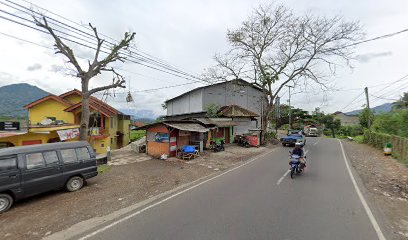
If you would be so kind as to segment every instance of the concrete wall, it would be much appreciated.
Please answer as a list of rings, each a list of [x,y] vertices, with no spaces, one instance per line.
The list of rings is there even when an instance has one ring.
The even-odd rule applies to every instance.
[[[29,118],[31,125],[35,125],[43,120],[48,117],[55,117],[57,121],[58,120],[62,120],[66,123],[74,123],[74,115],[73,113],[64,111],[68,106],[61,103],[52,99],[51,99],[40,103],[34,106],[29,109]]]
[[[241,135],[245,133],[248,133],[248,129],[256,129],[256,121],[252,121],[248,118],[234,118],[233,121],[239,124],[238,126],[234,126],[233,128],[233,132],[234,136],[237,135]]]
[[[205,111],[206,107],[210,104],[215,104],[219,106],[233,105],[237,105],[261,115],[262,111],[262,92],[250,86],[242,86],[236,83],[229,82],[227,83],[214,85],[193,91],[183,96],[168,102],[167,105],[167,116],[171,116],[183,114],[194,113]]]
[[[167,103],[167,114],[168,116],[195,112],[202,112],[203,110],[202,105],[202,89],[197,89],[199,90],[193,91],[181,97]]]
[[[220,106],[237,105],[261,115],[262,111],[262,104],[261,102],[263,93],[250,86],[241,86],[231,82],[226,83],[212,86],[204,88],[203,97],[203,108],[210,104],[216,104]]]

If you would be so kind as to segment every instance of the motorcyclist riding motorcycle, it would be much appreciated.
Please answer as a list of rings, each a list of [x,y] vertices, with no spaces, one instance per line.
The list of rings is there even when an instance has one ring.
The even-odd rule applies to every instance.
[[[291,153],[292,155],[296,155],[300,157],[299,159],[300,165],[301,163],[301,168],[307,167],[306,166],[305,158],[304,153],[304,149],[303,151],[302,144],[298,142],[295,145],[295,147]],[[289,165],[291,165],[291,160],[289,160]]]

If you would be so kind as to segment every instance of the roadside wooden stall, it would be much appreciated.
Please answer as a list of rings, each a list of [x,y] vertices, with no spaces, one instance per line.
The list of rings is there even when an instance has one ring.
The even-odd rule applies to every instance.
[[[160,122],[151,124],[138,128],[138,129],[142,130],[146,130],[146,153],[151,156],[155,157],[159,157],[163,155],[172,157],[176,156],[178,150],[187,145],[195,147],[200,153],[204,148],[205,134],[210,130],[195,121],[164,121]]]

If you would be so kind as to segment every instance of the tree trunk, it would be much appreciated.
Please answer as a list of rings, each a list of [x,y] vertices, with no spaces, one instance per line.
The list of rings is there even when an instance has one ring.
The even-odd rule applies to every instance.
[[[268,123],[270,119],[269,117],[270,117],[273,107],[273,105],[268,103],[267,104],[265,111],[263,111],[263,115],[261,117],[262,121],[262,125],[261,127],[263,131],[262,130],[262,134],[261,138],[264,143],[265,143],[266,138],[265,140],[266,133],[268,129]]]
[[[80,131],[79,140],[82,141],[87,141],[88,135],[88,130],[90,115],[89,103],[88,84],[89,80],[84,78],[81,79],[82,85],[82,101],[81,99],[82,105],[82,111],[81,116]]]
[[[331,128],[332,133],[332,137],[335,138],[336,138],[335,133],[335,132],[334,128]]]

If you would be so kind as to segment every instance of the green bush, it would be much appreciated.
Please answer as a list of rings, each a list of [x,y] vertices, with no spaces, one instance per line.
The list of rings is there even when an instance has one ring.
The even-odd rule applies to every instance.
[[[138,140],[145,136],[145,130],[132,130],[130,133],[130,141],[133,142]]]
[[[359,125],[355,125],[351,126],[341,126],[340,131],[339,129],[339,134],[346,136],[349,136],[354,137],[359,135],[363,135],[363,128]]]
[[[391,143],[392,147],[392,156],[397,159],[402,163],[408,166],[408,138],[405,138],[393,135],[386,134],[374,132],[367,129],[364,132],[364,143],[366,143],[375,147],[382,150],[388,143]]]
[[[265,133],[265,137],[266,141],[268,141],[272,139],[276,139],[277,137],[277,135],[275,131],[269,131]]]
[[[364,139],[364,136],[363,135],[360,135],[353,137],[353,140],[358,143],[363,143]]]
[[[384,113],[377,116],[373,124],[372,125],[372,129],[377,132],[388,134],[395,135],[403,137],[408,137],[408,110],[398,110],[387,113]]]

